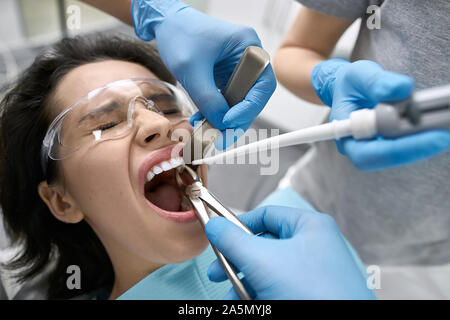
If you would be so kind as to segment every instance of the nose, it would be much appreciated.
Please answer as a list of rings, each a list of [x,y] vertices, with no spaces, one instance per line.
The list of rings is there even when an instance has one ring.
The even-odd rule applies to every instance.
[[[139,103],[137,103],[134,110],[133,119],[133,126],[136,128],[137,132],[135,136],[136,143],[143,148],[147,148],[150,146],[155,149],[164,147],[175,142],[180,142],[185,139],[185,135],[192,133],[192,128],[186,120],[183,123],[171,121],[162,115],[154,111],[149,110]],[[187,132],[186,134],[179,134],[180,129]]]

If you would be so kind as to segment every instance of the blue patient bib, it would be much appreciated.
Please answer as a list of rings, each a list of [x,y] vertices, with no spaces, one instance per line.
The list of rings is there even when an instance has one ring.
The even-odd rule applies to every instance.
[[[216,257],[210,245],[201,255],[184,263],[176,264],[168,264],[156,270],[138,283],[118,298],[118,300],[215,300],[222,299],[232,286],[229,280],[220,283],[216,283],[209,280],[207,273],[208,267],[216,258]]]

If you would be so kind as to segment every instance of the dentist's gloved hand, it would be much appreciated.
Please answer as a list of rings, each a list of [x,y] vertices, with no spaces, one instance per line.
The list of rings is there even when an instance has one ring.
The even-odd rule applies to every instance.
[[[248,46],[261,46],[260,40],[252,28],[234,24],[219,20],[202,13],[177,0],[133,0],[132,13],[135,30],[138,37],[147,41],[155,39],[160,56],[168,68],[187,91],[201,112],[193,116],[191,122],[200,120],[205,116],[213,126],[221,130],[229,128],[247,130],[251,123],[264,107],[276,88],[276,79],[271,66],[269,65],[249,92],[244,101],[234,106],[230,109],[224,97],[218,90],[224,88],[242,54]]]
[[[313,87],[318,95],[325,104],[331,107],[330,121],[334,119],[347,119],[352,111],[363,108],[372,108],[381,102],[395,102],[410,97],[414,87],[414,81],[410,77],[403,75],[383,70],[378,64],[370,61],[359,61],[352,63],[339,59],[330,59],[316,65],[311,75],[311,80]],[[450,149],[450,132],[445,130],[434,130],[394,139],[379,138],[366,141],[360,141],[350,138],[341,139],[336,141],[338,150],[349,158],[356,167],[362,170],[376,170],[416,162],[438,154]]]
[[[264,237],[249,235],[229,221],[221,217],[215,217],[208,222],[205,228],[208,238],[227,259],[244,275],[243,282],[253,299],[371,299],[376,298],[373,292],[367,288],[366,282],[353,259],[335,222],[329,215],[286,207],[268,206],[259,208],[238,217],[253,233],[268,232]],[[213,281],[223,281],[228,278],[217,260],[210,265],[208,276]],[[240,299],[233,287],[224,299]]]

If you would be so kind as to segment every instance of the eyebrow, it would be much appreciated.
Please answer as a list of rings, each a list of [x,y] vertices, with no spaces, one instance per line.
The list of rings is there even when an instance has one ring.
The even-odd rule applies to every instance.
[[[112,101],[95,110],[90,112],[82,117],[78,122],[79,124],[86,120],[86,119],[90,118],[94,116],[103,114],[116,110],[120,108],[120,103],[119,103],[116,101]]]

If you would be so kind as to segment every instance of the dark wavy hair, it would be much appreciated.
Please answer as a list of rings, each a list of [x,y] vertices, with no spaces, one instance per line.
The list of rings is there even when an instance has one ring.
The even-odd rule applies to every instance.
[[[61,78],[75,68],[84,64],[105,60],[119,60],[137,63],[147,68],[162,80],[174,84],[176,80],[165,67],[154,45],[121,36],[96,35],[79,36],[72,38],[64,38],[37,56],[32,65],[21,74],[15,83],[10,86],[0,104],[0,204],[2,208],[6,231],[13,244],[20,244],[23,250],[5,266],[10,270],[21,270],[16,276],[18,281],[23,283],[39,274],[51,263],[55,264],[50,274],[47,294],[49,299],[66,299],[98,290],[112,287],[114,276],[112,265],[104,247],[92,229],[84,220],[76,224],[67,224],[56,219],[38,194],[37,187],[40,182],[46,180],[49,184],[57,179],[57,162],[49,161],[46,176],[41,168],[40,151],[42,142],[51,120],[51,95]],[[80,290],[69,290],[66,285],[68,275],[66,271],[69,265],[78,265],[82,273]]]

